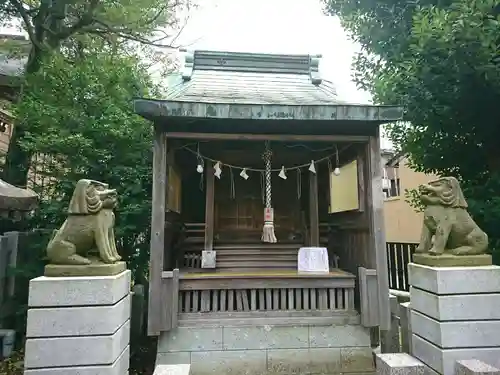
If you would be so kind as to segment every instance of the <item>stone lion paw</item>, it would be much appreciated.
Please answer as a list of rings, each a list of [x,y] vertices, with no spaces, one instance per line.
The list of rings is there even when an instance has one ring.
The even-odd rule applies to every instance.
[[[421,246],[417,247],[415,250],[415,253],[425,253],[426,251],[427,250],[423,247],[419,247]]]
[[[432,255],[442,255],[443,253],[443,251],[441,250],[435,249],[437,248],[432,247],[429,251],[428,253]]]

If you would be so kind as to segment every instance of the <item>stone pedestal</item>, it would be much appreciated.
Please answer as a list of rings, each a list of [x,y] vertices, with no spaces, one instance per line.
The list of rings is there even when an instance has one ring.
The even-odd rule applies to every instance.
[[[425,365],[413,357],[406,353],[396,353],[392,354],[376,354],[376,370],[377,375],[425,375]]]
[[[500,370],[497,368],[489,365],[481,361],[474,359],[470,360],[465,360],[457,361],[455,368],[455,375],[500,375]]]
[[[29,294],[29,306],[27,324],[27,337],[25,355],[25,375],[128,375],[131,301],[130,296],[130,270],[113,276],[75,277],[41,277],[31,280]]]
[[[500,367],[500,266],[448,267],[434,267],[410,263],[409,267],[410,295],[412,338],[412,354],[436,372],[445,375],[453,375],[455,371],[455,361],[477,359],[496,367]]]

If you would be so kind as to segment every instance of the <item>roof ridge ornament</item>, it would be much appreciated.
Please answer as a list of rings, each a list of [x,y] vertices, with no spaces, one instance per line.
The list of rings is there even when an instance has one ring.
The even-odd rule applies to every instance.
[[[184,63],[182,69],[182,78],[184,82],[190,81],[193,75],[194,69],[207,70],[212,70],[235,71],[257,73],[283,73],[308,74],[312,84],[319,85],[323,82],[319,70],[319,64],[322,54],[310,55],[290,55],[264,54],[233,52],[222,52],[198,50],[196,51],[184,49],[179,50],[184,53]]]
[[[185,52],[184,63],[184,65],[182,71],[182,77],[183,81],[187,81],[191,80],[194,68],[194,53],[193,51],[181,50],[181,52]]]
[[[314,85],[318,85],[322,83],[322,79],[320,74],[319,71],[319,63],[322,56],[323,55],[314,55],[310,56],[310,65],[309,70],[311,81]]]
[[[194,50],[194,70],[205,70],[228,71],[246,73],[294,74],[309,75],[310,65],[310,55],[306,54],[280,54],[260,53],[238,52],[210,51],[206,50]]]

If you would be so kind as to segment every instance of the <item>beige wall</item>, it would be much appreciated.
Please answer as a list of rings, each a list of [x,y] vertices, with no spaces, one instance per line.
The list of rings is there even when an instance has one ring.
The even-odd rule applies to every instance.
[[[398,173],[400,180],[400,196],[387,198],[384,203],[384,214],[386,237],[386,242],[404,242],[417,243],[419,242],[422,223],[422,213],[418,213],[405,201],[405,190],[414,188],[435,178],[435,176],[413,171],[407,166],[406,159],[402,159],[399,164]]]

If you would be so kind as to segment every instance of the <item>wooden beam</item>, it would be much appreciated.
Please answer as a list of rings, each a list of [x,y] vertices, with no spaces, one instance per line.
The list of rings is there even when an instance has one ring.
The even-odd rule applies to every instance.
[[[207,160],[205,168],[206,182],[206,195],[205,218],[205,243],[204,250],[211,251],[213,250],[214,226],[214,199],[215,181],[215,177],[213,171],[213,164],[211,161]]]
[[[368,204],[370,232],[372,246],[365,250],[375,254],[375,263],[377,275],[379,310],[379,322],[381,349],[381,353],[387,353],[391,351],[393,345],[390,333],[391,325],[391,317],[389,295],[389,288],[387,258],[385,234],[383,210],[382,169],[380,147],[380,140],[379,131],[377,131],[377,135],[370,138],[370,142],[367,148],[367,153],[369,156],[369,197]]]
[[[367,196],[366,197],[365,178],[365,164],[366,166],[365,160],[366,156],[362,153],[359,153],[357,157],[357,166],[358,188],[358,200],[359,204],[358,211],[363,212],[365,211]]]
[[[315,247],[319,247],[319,218],[318,195],[318,180],[317,169],[315,173],[309,173],[309,209],[310,231],[310,246]],[[316,164],[316,170],[318,167]]]
[[[167,132],[166,135],[169,138],[194,139],[201,140],[231,140],[254,141],[263,141],[267,140],[272,141],[278,141],[327,142],[368,142],[370,137],[361,135],[302,135],[280,134],[238,134],[216,133],[200,133],[178,132]]]
[[[149,285],[148,312],[148,335],[153,336],[157,336],[165,328],[166,320],[166,312],[167,304],[161,299],[163,286],[162,279],[162,275],[164,264],[165,219],[168,177],[167,170],[167,151],[166,136],[156,125],[154,130],[153,151],[153,180],[152,203],[151,237],[150,248]]]

